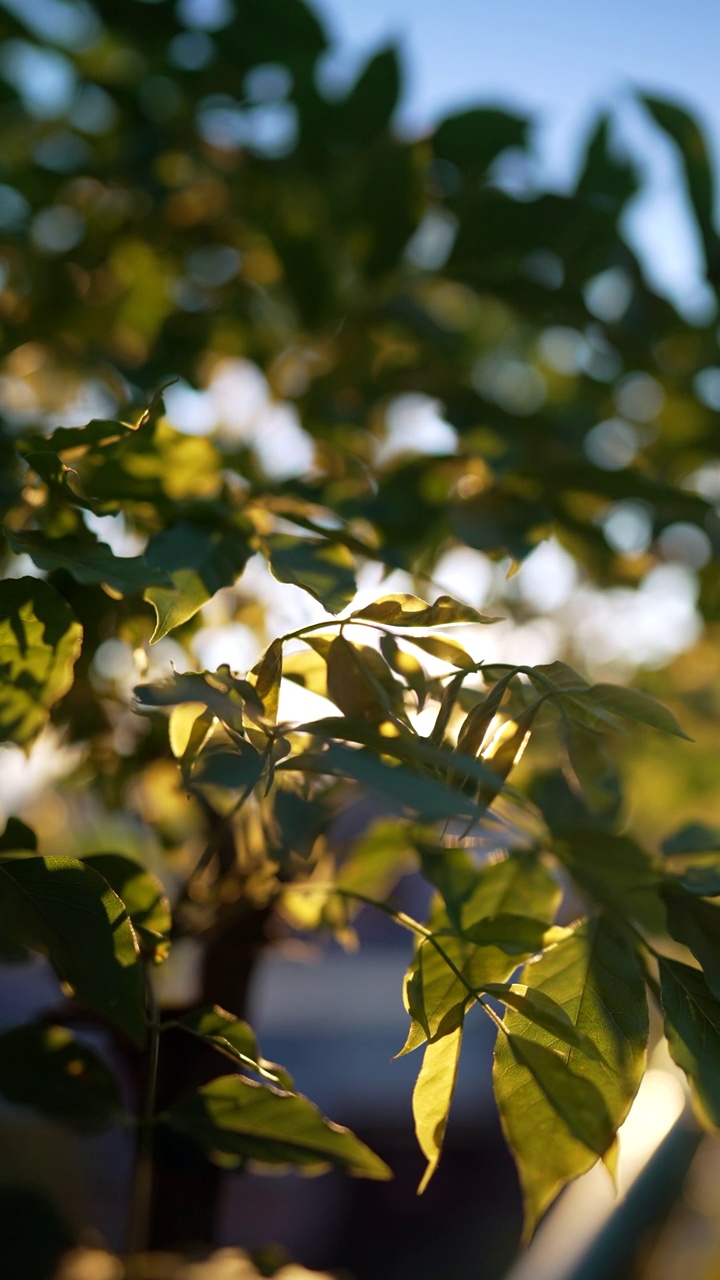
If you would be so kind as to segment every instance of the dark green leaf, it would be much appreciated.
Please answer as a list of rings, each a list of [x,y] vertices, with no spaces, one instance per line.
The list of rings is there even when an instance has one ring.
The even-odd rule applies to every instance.
[[[696,120],[688,111],[672,102],[651,96],[641,95],[641,100],[656,122],[678,147],[683,164],[688,194],[694,211],[705,254],[707,272],[712,282],[717,283],[717,274],[720,263],[720,242],[714,224],[715,204],[714,181],[710,155],[706,140]]]
[[[121,1096],[117,1080],[105,1062],[63,1026],[31,1026],[16,1027],[0,1035],[0,1092],[11,1103],[31,1107],[50,1119],[64,1123],[83,1132],[99,1132],[117,1123],[123,1114]]]
[[[295,1165],[310,1171],[320,1171],[329,1163],[356,1175],[383,1180],[391,1176],[390,1170],[372,1151],[348,1130],[327,1120],[306,1097],[251,1082],[239,1076],[223,1076],[212,1081],[162,1117],[166,1124],[194,1139],[207,1149],[266,1164]]]
[[[712,852],[720,850],[720,831],[701,823],[691,823],[679,829],[661,843],[661,851],[666,855]]]
[[[37,849],[37,837],[34,831],[26,824],[12,815],[7,821],[4,832],[0,838],[0,854],[17,850],[25,850],[35,853]]]
[[[720,1129],[720,1003],[709,988],[701,972],[679,962],[661,958],[659,964],[662,1004],[665,1017],[665,1030],[672,1058],[688,1077],[695,1105],[705,1123]]]
[[[239,734],[243,733],[243,703],[248,702],[259,714],[264,714],[264,707],[257,693],[250,683],[233,676],[224,666],[215,673],[197,672],[176,673],[168,680],[136,686],[134,691],[141,708],[163,708],[186,704],[203,704],[229,728]]]
[[[663,895],[667,905],[667,928],[673,938],[688,948],[702,966],[706,982],[716,998],[720,999],[720,906],[703,900],[684,890],[682,886],[669,883],[664,886]]]
[[[102,876],[125,905],[132,924],[139,938],[141,949],[158,961],[167,957],[170,945],[169,938],[172,921],[169,901],[158,878],[133,858],[114,853],[91,853],[83,856],[82,860]]]
[[[596,684],[588,691],[583,700],[587,700],[593,707],[599,707],[612,714],[632,721],[645,724],[667,733],[692,741],[679,724],[672,712],[656,699],[650,695],[637,690],[614,684]]]
[[[193,787],[214,787],[234,790],[252,788],[259,780],[262,774],[263,760],[260,754],[248,743],[238,743],[234,749],[210,747],[200,753],[190,776]]]
[[[120,595],[127,596],[141,593],[152,584],[170,584],[170,578],[165,569],[155,566],[145,556],[121,557],[115,556],[108,546],[89,537],[82,539],[75,537],[49,538],[41,533],[28,533],[18,534],[6,533],[8,540],[16,554],[27,554],[39,568],[48,571],[63,569],[83,584],[106,584]]]
[[[261,1057],[254,1033],[249,1025],[216,1005],[195,1009],[169,1025],[174,1025],[207,1042],[238,1065],[256,1073],[286,1090],[292,1091],[294,1086],[291,1078],[285,1070]]]
[[[33,949],[46,952],[58,975],[74,989],[77,996],[126,1032],[140,1046],[145,1040],[144,982],[137,941],[124,904],[99,873],[80,861],[68,858],[33,857],[5,858],[0,861],[0,922],[4,936],[16,939]]]
[[[150,539],[146,553],[146,560],[166,571],[172,583],[170,587],[149,587],[144,596],[154,607],[157,615],[157,623],[151,642],[156,642],[176,627],[189,620],[218,590],[232,585],[242,573],[253,551],[246,532],[241,529],[214,529],[184,520],[163,530]]]
[[[322,604],[325,609],[332,614],[338,614],[351,602],[356,591],[354,560],[350,552],[342,544],[321,540],[297,538],[291,535],[277,534],[266,538],[270,567],[274,577],[280,581],[298,586],[306,591]]]
[[[25,577],[0,582],[0,738],[25,745],[32,741],[46,724],[52,707],[72,687],[73,667],[79,655],[83,631],[64,600],[50,584],[34,578]]]

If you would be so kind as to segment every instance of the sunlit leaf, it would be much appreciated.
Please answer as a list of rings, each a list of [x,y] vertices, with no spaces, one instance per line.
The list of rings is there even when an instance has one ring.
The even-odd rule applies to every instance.
[[[493,623],[499,619],[486,617],[470,606],[461,603],[446,595],[440,595],[432,605],[412,595],[398,594],[384,597],[354,613],[352,617],[391,626],[421,628],[451,625],[461,623]]]
[[[134,692],[140,706],[144,708],[163,708],[202,703],[229,728],[241,734],[243,730],[243,706],[248,701],[256,711],[263,715],[264,707],[253,686],[247,681],[233,676],[227,668],[221,668],[216,672],[197,672],[174,673],[170,679],[136,686]]]
[[[102,876],[124,904],[139,939],[141,949],[157,960],[165,958],[170,948],[169,936],[172,920],[169,902],[161,883],[155,875],[134,859],[117,853],[95,853],[84,855],[82,861]]]
[[[402,689],[395,679],[381,654],[367,646],[351,644],[342,636],[338,636],[331,645],[327,657],[327,695],[347,717],[378,724],[403,712]]]
[[[283,1068],[264,1059],[260,1054],[255,1036],[249,1024],[229,1013],[218,1006],[205,1006],[194,1010],[169,1024],[180,1028],[208,1043],[244,1069],[253,1071],[272,1083],[279,1084],[283,1089],[292,1091],[294,1087],[291,1078]]]
[[[50,584],[34,578],[25,577],[0,582],[0,737],[24,745],[32,741],[48,721],[51,708],[72,686],[73,668],[81,650],[82,629],[64,600]]]
[[[18,938],[27,946],[46,953],[61,979],[68,983],[80,998],[126,1032],[139,1045],[145,1039],[145,993],[138,943],[125,906],[100,873],[84,863],[70,858],[4,857],[0,862],[0,922],[7,937]]]
[[[249,1081],[237,1075],[218,1077],[162,1116],[164,1123],[194,1139],[207,1149],[267,1164],[292,1165],[311,1171],[321,1171],[325,1165],[334,1165],[358,1176],[384,1180],[392,1175],[384,1162],[347,1129],[328,1121],[306,1097]]]
[[[631,1104],[644,1070],[648,1019],[644,980],[635,957],[621,935],[607,922],[598,917],[584,923],[522,971],[520,982],[552,999],[563,1008],[580,1035],[589,1038],[598,1051],[595,1058],[566,1043],[559,1043],[557,1035],[511,1009],[503,1019],[509,1036],[499,1034],[496,1046],[494,1085],[504,1131],[518,1166],[525,1203],[525,1233],[530,1235],[539,1218],[567,1181],[580,1175],[607,1151]]]
[[[542,990],[532,988],[521,983],[507,984],[497,984],[487,983],[483,989],[483,993],[492,996],[503,1004],[521,1014],[529,1021],[544,1029],[561,1042],[576,1047],[591,1057],[598,1058],[598,1052],[590,1036],[581,1034],[564,1008]]]
[[[447,1124],[449,1110],[456,1081],[463,1027],[461,1019],[453,1031],[434,1042],[427,1045],[424,1052],[423,1061],[413,1092],[412,1102],[416,1136],[428,1163],[418,1189],[419,1194],[425,1190],[437,1167],[441,1152]]]

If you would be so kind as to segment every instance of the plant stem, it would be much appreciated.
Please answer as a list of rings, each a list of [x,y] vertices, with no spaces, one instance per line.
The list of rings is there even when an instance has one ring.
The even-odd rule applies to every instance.
[[[145,971],[147,1008],[149,1021],[148,1064],[142,1108],[138,1121],[136,1154],[131,1193],[127,1240],[127,1252],[129,1259],[148,1248],[151,1217],[153,1182],[153,1142],[156,1101],[160,1031],[157,1007],[147,967]]]

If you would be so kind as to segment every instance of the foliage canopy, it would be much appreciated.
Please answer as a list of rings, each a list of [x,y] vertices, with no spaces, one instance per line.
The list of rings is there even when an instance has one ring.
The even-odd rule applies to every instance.
[[[694,827],[653,848],[633,826],[623,794],[622,735],[689,736],[664,701],[695,690],[689,717],[701,740],[716,704],[701,707],[705,676],[648,675],[634,688],[596,677],[592,654],[531,664],[483,659],[489,623],[470,573],[463,602],[442,589],[442,556],[459,546],[514,569],[551,535],[597,588],[636,588],[672,554],[699,570],[698,605],[711,634],[718,612],[717,419],[720,356],[715,320],[691,323],[653,289],[623,233],[625,211],[640,185],[637,162],[617,149],[611,118],[597,121],[572,191],[545,191],[533,175],[531,121],[493,106],[467,109],[412,139],[392,128],[402,77],[395,50],[377,52],[341,92],[321,88],[328,36],[302,0],[242,0],[222,28],[173,4],[99,1],[62,12],[4,7],[0,213],[5,418],[1,438],[5,578],[0,585],[0,723],[4,738],[27,750],[43,734],[65,755],[65,835],[40,818],[41,840],[14,818],[1,841],[2,954],[16,962],[39,950],[79,1001],[149,1053],[148,1083],[139,1126],[141,1159],[155,1123],[181,1132],[224,1159],[318,1168],[330,1163],[367,1177],[388,1177],[388,1167],[354,1135],[327,1120],[259,1050],[249,1025],[212,989],[203,1008],[159,1022],[150,973],[184,935],[212,943],[219,920],[243,932],[246,910],[273,911],[287,925],[348,936],[359,908],[373,902],[415,936],[404,993],[410,1024],[404,1051],[423,1053],[412,1103],[429,1181],[440,1156],[466,1019],[479,1009],[497,1025],[494,1092],[524,1190],[527,1235],[565,1183],[611,1153],[645,1070],[649,995],[662,1007],[669,1045],[706,1123],[720,1125],[719,836]],[[118,1122],[119,1093],[109,1068],[64,1026],[26,1026],[0,1036],[0,1091],[85,1130]],[[679,105],[644,97],[644,111],[676,148],[711,287],[720,282],[712,174],[700,128]],[[153,1073],[164,1031],[172,1026],[218,1050],[218,1076],[156,1116]],[[245,670],[201,668],[210,619],[254,633],[257,659]],[[409,869],[434,887],[429,919],[414,921],[387,897]],[[335,818],[358,794],[372,795],[376,821],[342,851]],[[94,834],[130,810],[140,832],[123,852],[94,846]],[[622,511],[648,530],[641,548],[618,545],[607,522]],[[176,429],[162,394],[200,415],[214,403],[215,421]],[[33,72],[54,66],[66,96],[50,102]],[[443,442],[424,449],[418,423],[430,407]],[[522,620],[524,607],[509,587],[498,603]],[[280,626],[284,607],[301,625]]]

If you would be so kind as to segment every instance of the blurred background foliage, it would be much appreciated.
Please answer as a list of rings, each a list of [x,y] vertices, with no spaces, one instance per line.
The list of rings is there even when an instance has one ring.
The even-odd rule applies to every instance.
[[[386,590],[443,588],[506,619],[477,636],[478,657],[520,663],[568,661],[593,678],[632,680],[672,705],[697,743],[691,749],[652,734],[620,744],[631,824],[650,843],[686,818],[720,823],[715,739],[720,695],[720,428],[720,355],[716,314],[691,321],[651,288],[623,232],[625,212],[642,186],[642,158],[619,143],[611,114],[596,120],[571,190],[546,190],[533,161],[533,120],[494,106],[472,106],[419,137],[399,135],[392,123],[402,95],[403,61],[392,47],[372,53],[352,85],[329,91],[320,74],[331,43],[315,12],[299,0],[5,1],[0,8],[0,292],[3,510],[16,541],[5,554],[5,576],[29,571],[21,543],[33,489],[14,460],[15,442],[93,419],[135,420],[159,387],[174,378],[147,466],[117,449],[100,464],[78,459],[76,480],[99,500],[87,511],[52,503],[44,510],[45,532],[88,542],[98,536],[123,556],[138,554],[171,517],[215,524],[242,504],[257,537],[291,528],[320,533],[362,560],[361,589],[389,573]],[[182,793],[163,729],[128,709],[136,680],[197,666],[247,668],[278,631],[325,615],[282,591],[250,550],[214,584],[226,589],[150,650],[155,621],[149,605],[49,566],[89,637],[73,688],[28,759],[5,750],[0,802],[32,822],[55,852],[115,837],[171,880],[197,861],[208,813]],[[693,118],[671,102],[643,99],[650,121],[676,146],[710,288],[720,288],[720,244],[713,220],[714,180],[705,140]],[[263,913],[270,875],[250,835],[249,900]],[[306,812],[308,848],[326,818]],[[203,903],[188,906],[193,928],[203,932]],[[280,845],[299,816],[278,817]]]

